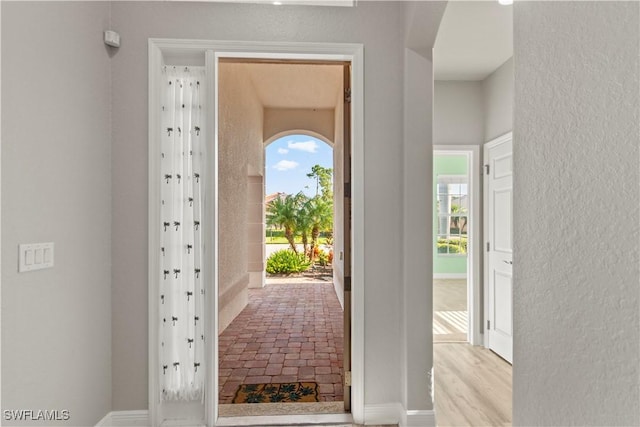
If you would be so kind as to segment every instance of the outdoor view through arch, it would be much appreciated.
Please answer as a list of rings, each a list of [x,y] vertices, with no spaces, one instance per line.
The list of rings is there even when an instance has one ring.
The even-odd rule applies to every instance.
[[[264,150],[263,235],[264,280],[260,286],[250,286],[247,305],[220,334],[219,399],[222,412],[238,410],[239,406],[225,404],[250,403],[260,404],[285,403],[312,403],[305,412],[342,412],[344,391],[343,384],[344,313],[334,280],[334,226],[341,234],[341,223],[335,224],[336,201],[334,195],[334,148],[320,139],[305,135],[289,135],[266,145]],[[243,405],[243,411],[261,408],[269,412],[268,405]]]
[[[266,242],[268,244],[267,257],[277,252],[281,257],[267,259],[267,273],[276,274],[286,274],[307,271],[307,267],[328,266],[333,255],[333,150],[329,145],[317,139],[302,135],[280,138],[265,148],[265,204],[267,229]],[[281,252],[284,248],[277,244],[289,244],[288,248],[298,256],[292,257],[289,251]]]

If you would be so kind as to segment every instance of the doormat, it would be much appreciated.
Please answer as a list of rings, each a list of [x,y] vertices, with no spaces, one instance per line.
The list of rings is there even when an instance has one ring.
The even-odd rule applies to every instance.
[[[315,382],[298,382],[296,383],[278,383],[256,384],[244,384],[239,386],[232,403],[254,403],[299,402],[318,402],[318,384]]]

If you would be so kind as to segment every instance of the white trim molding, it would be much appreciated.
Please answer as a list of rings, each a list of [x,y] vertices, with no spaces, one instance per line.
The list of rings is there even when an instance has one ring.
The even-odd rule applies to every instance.
[[[146,427],[150,426],[148,410],[132,410],[130,411],[113,411],[109,413],[101,420],[97,423],[95,427]]]
[[[436,419],[434,410],[409,410],[404,414],[405,416],[402,423],[399,425],[402,427],[436,427]]]
[[[320,426],[333,425],[350,425],[353,421],[351,414],[343,413],[339,414],[315,414],[293,415],[248,416],[244,417],[219,417],[216,426],[234,427],[253,426],[283,426],[287,425],[296,426],[303,425],[307,426],[316,425]]]
[[[204,124],[207,137],[208,171],[218,171],[217,135],[218,131],[217,79],[219,58],[296,60],[347,61],[351,63],[352,113],[351,117],[352,189],[352,300],[351,304],[352,390],[351,408],[354,423],[362,424],[365,418],[364,399],[364,291],[364,118],[364,49],[362,44],[218,41],[171,39],[149,39],[149,255],[149,420],[152,425],[162,425],[162,419],[174,418],[163,411],[159,398],[157,373],[158,369],[157,309],[158,292],[156,284],[158,280],[157,258],[153,248],[157,247],[155,234],[158,224],[159,193],[157,181],[159,154],[155,143],[158,131],[158,74],[166,58],[179,58],[183,61],[201,64],[203,59],[210,84],[207,89],[208,121]],[[213,261],[207,270],[202,270],[206,283],[207,307],[214,307],[205,316],[206,324],[205,335],[210,338],[206,356],[207,382],[207,397],[204,403],[204,416],[208,427],[226,422],[218,419],[217,336],[217,255],[218,205],[217,172],[208,174],[206,181],[209,196],[205,208],[205,216],[211,220],[202,225],[205,236],[205,247],[209,248],[207,256]],[[183,416],[189,416],[187,412],[182,411]]]
[[[365,405],[365,425],[382,425],[397,424],[401,427],[435,427],[436,423],[435,410],[406,410],[400,402],[395,403],[379,404]]]
[[[375,425],[398,424],[404,419],[404,408],[402,404],[398,402],[394,403],[378,404],[371,404],[365,405],[364,411],[365,413],[365,425]]]
[[[433,279],[467,279],[467,274],[465,273],[434,273],[433,277],[435,278]]]
[[[0,335],[0,385],[2,385],[1,365],[2,367],[1,358],[2,353],[1,348],[1,343],[2,341],[1,336],[1,332]],[[1,47],[2,43],[0,38],[0,75],[2,70],[1,63]],[[2,401],[2,395],[1,391],[2,387],[0,386],[0,406]],[[1,290],[2,288],[0,279],[0,308],[1,306]],[[3,417],[0,417],[0,426],[4,425],[3,424]],[[0,332],[2,330],[1,323],[1,309],[0,312]],[[0,82],[0,106],[1,106],[1,86]],[[1,271],[2,267],[0,261],[0,277],[2,276]],[[2,138],[0,130],[0,147]],[[0,124],[1,122],[1,108],[0,109]],[[0,15],[0,25],[2,20],[1,17],[1,12]],[[1,217],[1,206],[0,208],[0,219]],[[0,6],[0,11],[2,9]],[[0,81],[2,81],[0,77]],[[1,35],[1,28],[0,33]],[[1,236],[1,229],[0,234]],[[0,153],[0,159],[1,155]],[[1,225],[1,219],[0,222]],[[1,261],[1,255],[0,258]],[[1,165],[1,160],[0,163]],[[0,175],[1,177],[1,172]],[[0,187],[1,189],[1,184]],[[1,196],[0,199],[1,201]]]
[[[406,411],[401,403],[382,404],[364,405],[364,420],[366,425],[372,425],[397,424],[401,427],[428,427],[435,426],[435,414],[434,410]],[[307,424],[333,424],[337,423],[346,424],[352,422],[352,417],[348,414],[329,415],[279,416],[219,418],[216,426],[255,426],[257,421],[260,425]],[[146,427],[150,426],[148,410],[132,410],[130,411],[113,411],[109,413],[94,426],[96,427]],[[164,422],[163,426],[171,425]],[[174,425],[186,425],[184,424],[170,424]]]
[[[356,6],[357,0],[280,0],[278,5],[295,6],[319,6],[342,7],[352,7]],[[277,4],[272,0],[167,0],[170,1],[187,1],[210,2],[221,2],[241,4]]]
[[[456,277],[452,274],[434,274],[434,279],[467,278],[467,308],[469,315],[467,338],[471,345],[484,345],[484,317],[485,309],[482,304],[483,286],[483,278],[480,273],[484,258],[482,248],[483,237],[481,233],[484,229],[481,219],[482,210],[480,185],[482,181],[482,173],[480,153],[481,145],[435,145],[434,150],[434,155],[467,155],[467,174],[469,182],[470,209],[469,224],[469,241],[467,259],[467,273],[461,277]]]
[[[112,425],[111,420],[111,418],[112,412],[110,412],[104,416],[96,425],[95,423],[95,427],[108,427]]]

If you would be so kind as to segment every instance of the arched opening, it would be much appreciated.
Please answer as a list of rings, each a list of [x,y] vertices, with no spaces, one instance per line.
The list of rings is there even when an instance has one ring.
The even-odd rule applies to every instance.
[[[265,251],[266,259],[276,251],[286,249],[305,255],[312,271],[323,271],[331,276],[331,262],[333,257],[334,181],[334,160],[333,145],[326,139],[299,132],[288,132],[284,135],[266,142],[264,159],[266,228],[265,243]],[[274,270],[267,265],[267,273],[278,274]],[[288,270],[280,273],[289,274]]]
[[[279,132],[267,138],[264,143],[265,149],[274,142],[280,140],[289,136],[307,136],[321,141],[333,148],[335,143],[330,139],[322,134],[311,130],[294,129],[291,130]]]

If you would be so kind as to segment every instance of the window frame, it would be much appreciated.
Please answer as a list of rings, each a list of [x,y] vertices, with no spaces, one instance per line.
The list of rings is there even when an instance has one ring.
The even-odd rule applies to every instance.
[[[441,213],[439,207],[440,197],[442,193],[440,191],[440,185],[445,184],[466,184],[466,193],[455,193],[460,197],[467,196],[467,204],[468,206],[470,202],[469,185],[470,187],[469,174],[437,174],[435,181],[436,196],[435,205],[437,223],[434,242],[434,248],[435,254],[439,257],[464,257],[468,256],[468,249],[463,253],[454,253],[448,252],[449,248],[447,248],[447,252],[443,253],[438,250],[438,243],[439,239],[443,238],[448,240],[457,237],[461,242],[463,235],[467,240],[467,245],[469,241],[469,232],[468,228],[470,211],[469,206],[466,207],[466,212],[458,214],[452,214],[449,207],[449,213]],[[451,222],[453,217],[462,218],[467,218],[465,225],[467,228],[467,233],[462,233],[462,229],[458,228],[458,234],[450,234]],[[441,234],[440,224],[443,218],[447,218],[447,234]]]

